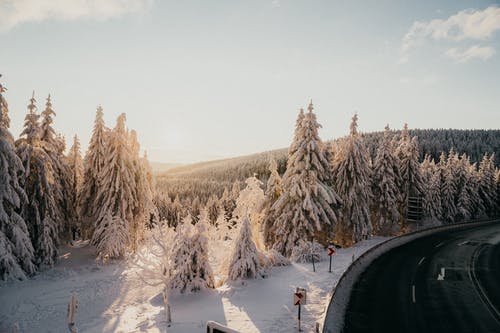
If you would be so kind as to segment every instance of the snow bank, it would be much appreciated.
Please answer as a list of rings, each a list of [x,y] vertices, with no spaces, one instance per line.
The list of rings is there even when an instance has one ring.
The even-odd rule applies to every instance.
[[[95,248],[86,245],[62,248],[59,262],[55,268],[42,273],[27,281],[19,281],[0,284],[0,333],[11,332],[15,323],[19,324],[20,332],[67,332],[66,311],[71,292],[78,294],[79,306],[75,319],[80,333],[111,332],[187,333],[203,332],[207,320],[213,320],[243,333],[268,332],[293,332],[296,328],[297,309],[293,304],[293,292],[297,286],[307,289],[307,303],[302,309],[302,326],[305,332],[314,332],[316,322],[321,322],[333,288],[347,267],[351,264],[353,255],[357,257],[386,238],[377,238],[361,242],[348,249],[339,249],[333,258],[332,273],[328,273],[328,259],[316,264],[316,273],[312,273],[312,263],[294,263],[288,266],[269,268],[267,278],[245,280],[243,284],[222,285],[218,288],[197,293],[172,295],[170,299],[172,319],[171,327],[167,327],[165,312],[160,287],[146,286],[139,277],[140,270],[126,261],[101,266],[95,263]],[[221,259],[229,248],[222,246],[214,251]],[[218,260],[211,261],[215,269]]]
[[[383,254],[393,249],[417,239],[423,237],[442,231],[469,227],[472,225],[478,225],[490,223],[492,221],[483,221],[479,222],[470,222],[458,224],[435,227],[417,231],[397,237],[389,239],[373,247],[362,255],[351,265],[348,268],[341,277],[335,288],[327,310],[323,325],[323,333],[334,333],[342,331],[344,324],[344,318],[350,296],[351,290],[363,271],[377,258]]]

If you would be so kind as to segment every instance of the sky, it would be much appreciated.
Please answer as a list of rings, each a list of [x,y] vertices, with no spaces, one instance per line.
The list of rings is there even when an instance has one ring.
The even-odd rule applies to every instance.
[[[184,163],[249,154],[290,146],[297,112],[312,100],[322,128],[319,135],[325,140],[347,135],[351,117],[358,112],[360,131],[381,131],[387,123],[393,128],[401,128],[406,121],[411,128],[500,128],[500,3],[496,1],[386,1],[301,1],[273,0],[269,1],[67,0],[0,0],[0,64],[1,82],[9,89],[4,96],[9,103],[12,133],[17,137],[21,131],[27,105],[33,89],[41,112],[49,92],[56,112],[55,128],[66,136],[69,145],[74,134],[78,135],[85,150],[91,135],[96,107],[102,105],[107,126],[113,127],[119,114],[127,113],[127,127],[137,130],[142,149],[147,151],[151,162]]]

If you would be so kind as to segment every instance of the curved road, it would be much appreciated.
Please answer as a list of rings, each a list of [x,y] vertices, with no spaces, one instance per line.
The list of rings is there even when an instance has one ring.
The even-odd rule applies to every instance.
[[[500,222],[452,231],[445,231],[415,240],[392,250],[379,257],[361,274],[351,293],[345,319],[344,333],[359,332],[426,332],[465,332],[500,332]]]

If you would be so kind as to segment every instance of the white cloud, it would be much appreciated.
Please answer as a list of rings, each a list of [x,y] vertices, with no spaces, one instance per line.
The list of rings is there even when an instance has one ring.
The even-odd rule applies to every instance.
[[[7,31],[20,24],[28,22],[38,22],[48,20],[77,20],[82,19],[105,20],[130,13],[142,11],[150,7],[152,0],[0,0],[0,31]]]
[[[425,22],[415,21],[404,37],[402,42],[400,63],[408,62],[408,54],[410,50],[420,45],[427,40],[443,40],[453,42],[459,42],[467,40],[485,41],[491,38],[494,33],[500,29],[500,8],[496,6],[491,6],[483,10],[477,10],[469,9],[461,11],[445,19],[436,19]],[[483,48],[475,47],[481,49],[488,49],[488,47]],[[470,52],[478,52],[476,49]],[[484,50],[480,52],[488,53]],[[489,58],[491,55],[485,58]]]
[[[495,49],[492,47],[482,47],[475,45],[465,50],[461,51],[456,48],[452,48],[446,51],[445,55],[450,58],[454,60],[458,63],[465,63],[474,58],[478,58],[483,60],[483,61],[488,59],[492,57],[495,53]]]

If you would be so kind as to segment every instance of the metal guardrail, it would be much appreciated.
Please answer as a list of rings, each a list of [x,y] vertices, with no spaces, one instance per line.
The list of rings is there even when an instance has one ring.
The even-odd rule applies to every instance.
[[[391,238],[383,242],[378,244],[365,252],[354,261],[346,270],[342,275],[334,289],[328,306],[323,324],[323,333],[338,333],[342,332],[344,324],[344,319],[352,288],[357,281],[362,272],[377,258],[383,254],[395,248],[410,242],[416,239],[443,231],[484,225],[500,221],[497,217],[494,219],[485,219],[469,221],[441,226],[437,226],[414,231],[406,234]]]

